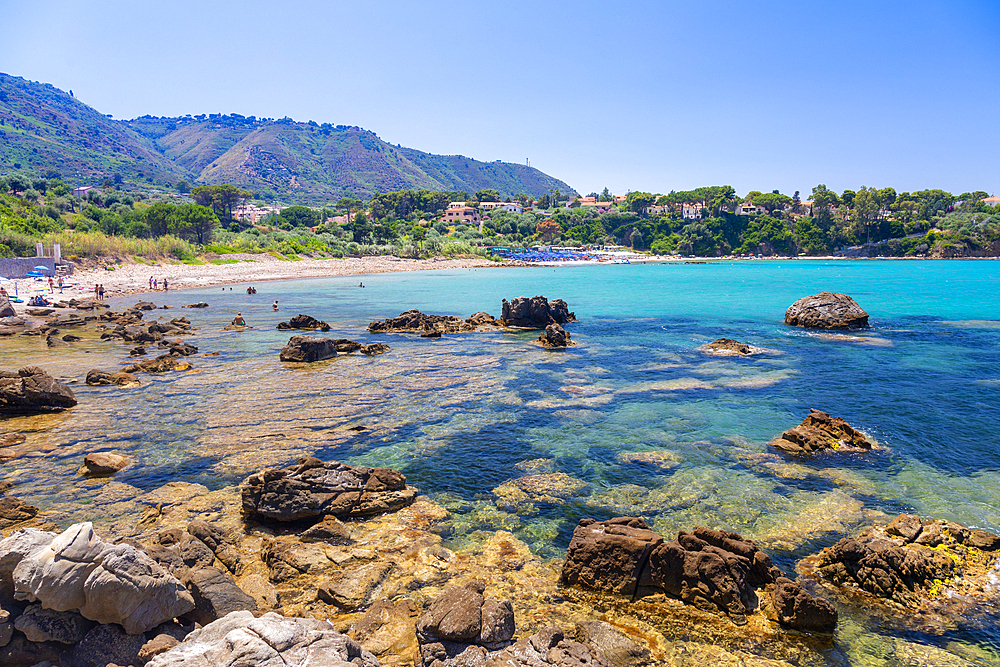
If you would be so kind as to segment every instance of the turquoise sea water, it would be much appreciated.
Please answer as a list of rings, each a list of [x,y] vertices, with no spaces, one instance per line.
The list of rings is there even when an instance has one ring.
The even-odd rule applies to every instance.
[[[201,329],[191,342],[219,356],[190,358],[197,372],[142,376],[144,386],[130,390],[82,385],[89,368],[113,368],[127,359],[127,346],[99,341],[91,330],[74,347],[48,351],[37,338],[0,339],[0,361],[6,369],[35,363],[64,378],[75,378],[79,407],[57,416],[6,419],[3,430],[25,432],[45,455],[21,457],[5,464],[5,477],[19,481],[17,495],[75,521],[88,516],[103,483],[81,481],[74,475],[84,452],[104,449],[126,452],[138,462],[115,479],[145,491],[175,479],[219,486],[235,483],[264,465],[286,465],[303,455],[402,469],[411,483],[452,511],[443,535],[457,549],[499,528],[511,530],[544,556],[561,557],[579,518],[640,515],[665,536],[699,525],[729,529],[755,539],[789,572],[799,559],[869,524],[905,510],[1000,532],[1000,454],[996,435],[1000,386],[1000,264],[993,262],[772,261],[431,271],[257,284],[258,295],[217,287],[150,295],[157,304],[211,303],[210,309],[153,311],[166,319],[186,314]],[[465,334],[430,340],[408,335],[369,335],[366,324],[411,309],[466,317],[482,309],[499,317],[501,299],[540,294],[566,300],[579,321],[567,327],[578,345],[565,351],[544,351],[534,341],[538,332]],[[778,455],[766,442],[803,419],[812,406],[842,417],[878,440],[880,446],[869,454],[831,453],[800,461]],[[274,325],[301,311],[331,323],[333,337],[388,342],[392,351],[374,358],[353,355],[306,366],[281,364],[276,353],[289,338]],[[783,312],[795,299],[822,291],[847,292],[871,314],[871,330],[831,337],[783,325]],[[987,665],[1000,646],[996,627],[975,627],[919,640],[964,649],[957,652]],[[772,352],[741,359],[709,357],[696,348],[719,337],[734,338]],[[242,333],[220,331],[239,310],[255,329]],[[133,297],[111,303],[116,309],[136,302]]]

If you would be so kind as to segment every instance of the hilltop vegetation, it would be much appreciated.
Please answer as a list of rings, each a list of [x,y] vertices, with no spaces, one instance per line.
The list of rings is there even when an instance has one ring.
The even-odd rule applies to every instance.
[[[129,184],[174,189],[179,184],[233,184],[256,192],[262,199],[321,205],[345,197],[368,197],[376,193],[410,188],[471,191],[493,187],[506,194],[522,192],[538,195],[550,189],[573,191],[568,185],[531,167],[499,162],[486,163],[459,156],[440,156],[385,143],[372,132],[353,126],[218,114],[163,118],[145,116],[129,121],[114,121],[52,86],[0,73],[0,175],[23,170],[72,181],[79,171],[84,183],[99,184],[108,178]]]

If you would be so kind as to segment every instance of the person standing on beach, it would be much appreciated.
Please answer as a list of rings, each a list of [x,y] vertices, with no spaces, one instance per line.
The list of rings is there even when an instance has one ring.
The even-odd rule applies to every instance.
[[[96,283],[93,289],[94,293],[94,299],[95,301],[99,299],[99,285],[97,284]]]
[[[154,288],[154,278],[151,276],[150,275],[149,282],[149,288],[152,289]]]
[[[60,294],[64,294],[64,280],[62,276],[61,275],[58,279],[57,283],[60,290]]]
[[[104,286],[102,283],[99,287],[99,293],[101,302],[102,301],[104,300],[105,290]]]
[[[48,279],[49,288],[50,290],[50,294],[55,292],[54,291],[54,285],[53,280],[50,276]]]
[[[165,279],[164,277],[163,282],[164,291],[167,291],[168,289],[168,281],[166,277]]]

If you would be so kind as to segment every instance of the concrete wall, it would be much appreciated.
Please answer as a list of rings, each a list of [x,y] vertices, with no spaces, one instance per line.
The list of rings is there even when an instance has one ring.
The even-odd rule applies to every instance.
[[[16,279],[25,278],[27,273],[32,270],[34,266],[46,266],[50,270],[45,275],[55,276],[55,259],[51,257],[33,257],[29,258],[10,258],[0,259],[0,276],[12,279]]]

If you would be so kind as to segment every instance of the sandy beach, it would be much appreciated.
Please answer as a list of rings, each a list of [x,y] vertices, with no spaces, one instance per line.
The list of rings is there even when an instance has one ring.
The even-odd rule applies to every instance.
[[[92,298],[95,284],[103,284],[108,298],[124,294],[150,292],[149,282],[151,277],[157,280],[162,291],[163,279],[167,280],[170,290],[239,283],[244,284],[264,281],[326,277],[406,271],[500,267],[505,264],[479,258],[467,259],[436,258],[416,260],[385,256],[333,259],[318,259],[295,261],[280,260],[269,254],[233,254],[220,256],[221,260],[236,260],[223,264],[144,263],[108,264],[113,270],[101,267],[79,267],[68,280],[79,285],[65,288],[61,295],[57,287],[54,294],[57,301],[72,298]],[[18,282],[22,295],[36,293],[29,291],[31,287],[41,287],[43,283],[21,278]],[[47,297],[49,293],[47,286],[40,294]],[[13,295],[13,290],[9,284],[8,289]]]

